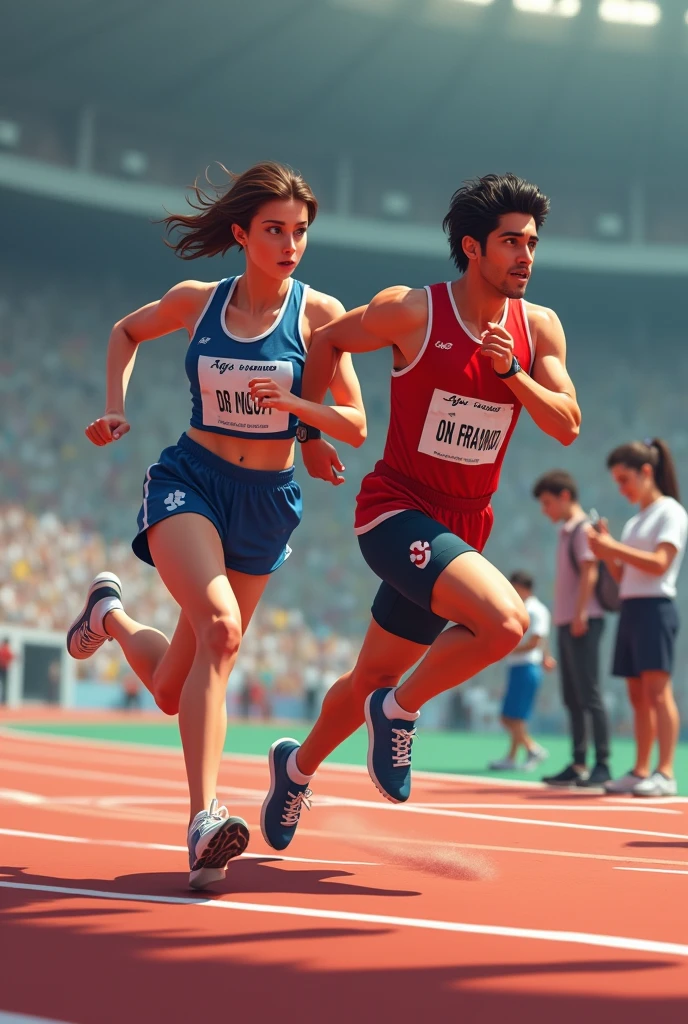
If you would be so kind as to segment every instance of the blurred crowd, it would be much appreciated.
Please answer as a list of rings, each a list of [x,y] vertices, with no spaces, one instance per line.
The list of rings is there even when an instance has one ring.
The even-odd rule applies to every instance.
[[[152,569],[136,560],[130,550],[146,467],[156,460],[162,448],[175,442],[189,420],[189,396],[183,365],[185,338],[174,335],[142,347],[128,395],[127,412],[133,430],[117,444],[97,449],[86,440],[83,427],[103,411],[105,349],[112,322],[146,299],[108,282],[97,293],[75,294],[54,286],[0,282],[0,403],[4,421],[0,441],[0,621],[62,630],[81,607],[85,586],[95,573],[108,567],[124,580],[128,608],[134,616],[169,633],[179,612]],[[672,445],[681,474],[688,452],[688,428],[683,411],[683,389],[671,382],[688,379],[688,352],[672,339],[671,364],[646,358],[651,343],[640,328],[635,336],[594,338],[576,323],[567,325],[570,365],[583,411],[583,433],[575,445],[565,450],[539,432],[524,414],[507,459],[495,505],[496,525],[486,553],[504,572],[526,567],[535,576],[538,595],[547,603],[552,589],[554,533],[530,495],[533,480],[548,468],[567,468],[578,479],[584,508],[597,507],[616,532],[631,513],[604,469],[605,453],[627,439],[662,436]],[[376,582],[360,556],[352,529],[354,499],[359,480],[381,455],[387,416],[389,378],[387,357],[379,353],[361,358],[363,388],[369,420],[369,440],[360,450],[342,450],[348,477],[346,485],[337,489],[311,479],[296,465],[304,492],[305,520],[293,537],[293,555],[274,577],[245,644],[242,672],[265,680],[265,689],[289,693],[326,687],[353,659],[367,622]],[[124,669],[111,644],[97,663],[100,677],[117,677]],[[684,692],[688,651],[681,647],[676,675],[677,691]],[[679,583],[679,608],[688,623],[688,586]]]
[[[83,604],[85,592],[92,577],[106,565],[124,581],[126,607],[132,616],[171,635],[180,612],[154,571],[134,557],[127,542],[119,540],[106,541],[101,533],[80,522],[63,520],[52,510],[36,515],[17,504],[0,505],[0,623],[33,627],[39,630],[64,632]],[[349,668],[355,655],[353,638],[341,636],[322,624],[311,629],[299,607],[280,607],[267,602],[258,609],[244,641],[240,663],[231,683],[239,706],[248,703],[268,716],[272,697],[306,698],[306,711],[317,702],[338,676]],[[93,659],[79,664],[80,677],[107,683],[126,682],[129,674],[118,645],[107,643]]]

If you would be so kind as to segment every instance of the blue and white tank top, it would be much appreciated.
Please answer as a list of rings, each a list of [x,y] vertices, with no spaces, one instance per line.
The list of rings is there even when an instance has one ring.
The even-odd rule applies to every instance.
[[[226,326],[226,311],[239,277],[221,280],[211,295],[196,325],[188,347],[185,363],[192,399],[191,427],[231,436],[248,438],[287,439],[294,437],[298,420],[293,414],[272,409],[257,409],[252,401],[248,385],[254,377],[270,377],[300,397],[306,350],[301,328],[308,286],[292,279],[281,310],[269,330],[254,338],[240,338],[233,335]]]

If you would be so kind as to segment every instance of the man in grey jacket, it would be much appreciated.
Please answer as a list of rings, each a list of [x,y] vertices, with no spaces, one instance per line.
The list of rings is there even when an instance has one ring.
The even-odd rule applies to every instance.
[[[598,563],[590,549],[583,525],[588,519],[579,502],[577,484],[568,472],[555,470],[547,473],[536,482],[532,493],[539,501],[543,514],[553,522],[561,524],[557,546],[553,622],[556,627],[563,700],[569,714],[573,748],[572,763],[555,775],[545,777],[543,781],[554,786],[602,786],[609,778],[609,723],[601,692],[599,676],[599,648],[604,625],[604,612],[595,594],[598,577]],[[596,757],[592,772],[587,769],[587,718],[591,721]]]

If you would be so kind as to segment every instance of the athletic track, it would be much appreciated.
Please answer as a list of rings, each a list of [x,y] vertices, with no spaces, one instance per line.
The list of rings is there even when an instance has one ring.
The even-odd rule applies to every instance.
[[[269,853],[259,832],[259,808],[268,783],[265,759],[229,756],[223,763],[219,798],[252,826],[250,853],[230,865],[226,882],[199,896],[186,888],[186,794],[181,753],[165,749],[16,733],[0,728],[0,1024],[37,1018],[76,1024],[129,1024],[212,1020],[312,1024],[367,1024],[374,1021],[519,1022],[652,1024],[650,1013],[664,1024],[688,1020],[688,799],[653,801],[544,790],[541,786],[416,773],[411,804],[397,808],[382,801],[363,770],[327,766],[316,779],[314,802],[285,858]]]

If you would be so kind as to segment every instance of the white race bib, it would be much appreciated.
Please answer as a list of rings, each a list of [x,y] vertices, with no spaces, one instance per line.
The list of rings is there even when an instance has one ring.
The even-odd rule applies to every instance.
[[[198,373],[204,426],[215,427],[263,436],[287,431],[289,427],[289,412],[272,409],[259,409],[254,405],[248,386],[250,380],[259,377],[269,377],[290,391],[293,381],[293,364],[286,360],[254,360],[198,356]]]
[[[462,396],[435,388],[428,410],[418,448],[419,452],[438,458],[465,465],[481,465],[494,463],[504,442],[512,420],[514,408],[513,404],[499,404]]]

